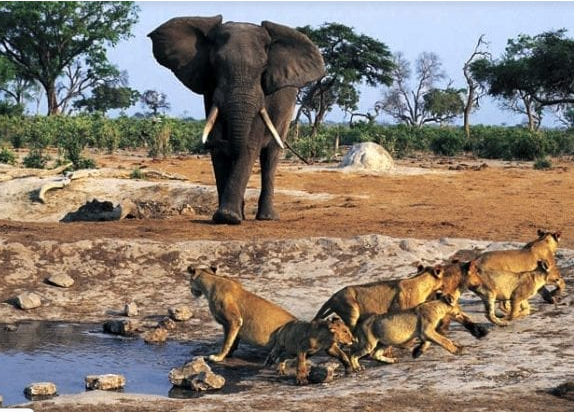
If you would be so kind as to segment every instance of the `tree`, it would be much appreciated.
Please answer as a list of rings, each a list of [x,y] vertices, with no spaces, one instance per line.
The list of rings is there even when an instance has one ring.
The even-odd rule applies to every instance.
[[[540,123],[543,111],[549,107],[574,103],[574,73],[571,68],[574,63],[574,40],[565,37],[566,30],[547,32],[534,36],[520,35],[515,39],[509,39],[503,56],[496,61],[489,61],[485,59],[480,59],[472,63],[471,70],[475,77],[486,84],[490,95],[502,99],[507,107],[511,109],[527,115],[530,130],[535,130]]]
[[[368,36],[355,33],[353,29],[344,25],[336,23],[326,23],[316,30],[308,26],[297,28],[309,37],[319,48],[323,56],[326,68],[326,75],[321,79],[309,85],[301,90],[298,96],[299,109],[296,118],[297,122],[302,115],[306,116],[313,125],[312,134],[314,134],[326,115],[334,106],[338,106],[346,112],[350,112],[357,109],[360,93],[358,89],[359,85],[364,83],[369,86],[388,85],[392,83],[391,72],[393,65],[391,54],[386,45]],[[312,121],[313,113],[316,117]]]
[[[472,53],[469,58],[465,63],[463,67],[463,73],[467,83],[466,96],[466,101],[463,112],[463,125],[467,139],[470,139],[470,114],[472,113],[473,109],[479,106],[479,101],[486,93],[486,91],[482,84],[474,78],[471,69],[472,63],[479,59],[486,59],[490,60],[491,56],[489,52],[481,48],[488,45],[484,40],[484,35],[481,35],[478,40]]]
[[[73,99],[79,97],[87,90],[105,82],[111,82],[120,75],[117,68],[109,63],[106,56],[106,46],[114,46],[121,40],[130,37],[131,28],[138,20],[137,14],[138,8],[131,2],[4,2],[0,3],[0,55],[11,61],[20,77],[30,80],[37,81],[45,91],[48,105],[48,114],[52,115],[65,111]]]
[[[107,84],[101,84],[93,88],[92,91],[91,97],[79,100],[74,103],[74,107],[81,109],[82,108],[91,113],[96,112],[100,112],[105,113],[110,110],[115,109],[126,109],[135,104],[140,98],[140,93],[126,86],[127,85],[127,81],[120,84],[121,85]]]
[[[169,110],[170,106],[167,100],[167,97],[165,93],[154,90],[146,90],[141,94],[140,99],[142,106],[150,109],[154,117],[158,116],[160,109]]]
[[[438,123],[448,122],[459,116],[462,112],[464,105],[460,96],[460,91],[447,86],[444,90],[436,87],[437,82],[446,78],[446,74],[442,71],[442,64],[437,54],[430,52],[422,52],[416,60],[416,78],[415,87],[411,88],[409,84],[412,76],[410,65],[402,53],[398,52],[394,56],[395,68],[392,75],[394,81],[392,86],[383,95],[383,99],[375,103],[375,109],[379,112],[386,113],[399,122],[412,126],[420,127],[425,124],[433,122]]]

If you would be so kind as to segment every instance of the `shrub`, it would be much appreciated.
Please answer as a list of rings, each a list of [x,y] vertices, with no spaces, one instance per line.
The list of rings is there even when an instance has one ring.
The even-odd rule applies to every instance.
[[[11,165],[15,165],[16,163],[16,154],[7,148],[3,147],[1,151],[0,152],[0,163],[10,164]]]
[[[466,139],[460,131],[455,129],[441,129],[437,135],[431,140],[430,145],[431,150],[437,155],[450,156],[454,156],[459,154],[465,150]]]
[[[46,167],[47,163],[50,159],[50,155],[45,155],[42,148],[33,148],[23,160],[24,167],[30,168],[43,169]]]
[[[549,158],[543,157],[545,158],[540,158],[535,161],[533,167],[536,170],[546,170],[552,168],[552,163]]]

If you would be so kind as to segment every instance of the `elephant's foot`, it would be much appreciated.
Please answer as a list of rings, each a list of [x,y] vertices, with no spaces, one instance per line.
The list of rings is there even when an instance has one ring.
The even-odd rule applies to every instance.
[[[262,220],[260,221],[269,220],[279,220],[279,216],[277,213],[273,212],[268,213],[258,212],[256,216],[256,220]]]
[[[222,224],[233,224],[237,225],[242,223],[242,217],[240,214],[227,210],[218,209],[214,214],[212,218],[215,223]]]

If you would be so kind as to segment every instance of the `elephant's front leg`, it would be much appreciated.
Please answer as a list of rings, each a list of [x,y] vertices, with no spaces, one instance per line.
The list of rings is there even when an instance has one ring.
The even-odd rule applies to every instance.
[[[273,201],[274,193],[274,180],[280,153],[278,146],[273,145],[262,150],[260,155],[261,173],[261,191],[258,203],[258,209],[256,217],[257,220],[277,220],[279,217],[277,213],[274,209]]]
[[[235,224],[240,224],[244,218],[244,196],[255,158],[251,153],[243,153],[233,160],[225,156],[214,156],[212,153],[212,160],[216,176],[216,180],[218,191],[219,204],[217,210],[213,216],[214,223]]]

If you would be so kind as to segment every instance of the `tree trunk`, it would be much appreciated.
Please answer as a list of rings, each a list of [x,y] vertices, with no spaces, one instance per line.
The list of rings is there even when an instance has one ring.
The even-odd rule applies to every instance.
[[[48,110],[47,116],[53,115],[57,115],[61,112],[58,104],[55,83],[54,81],[51,81],[45,88],[47,96]]]

